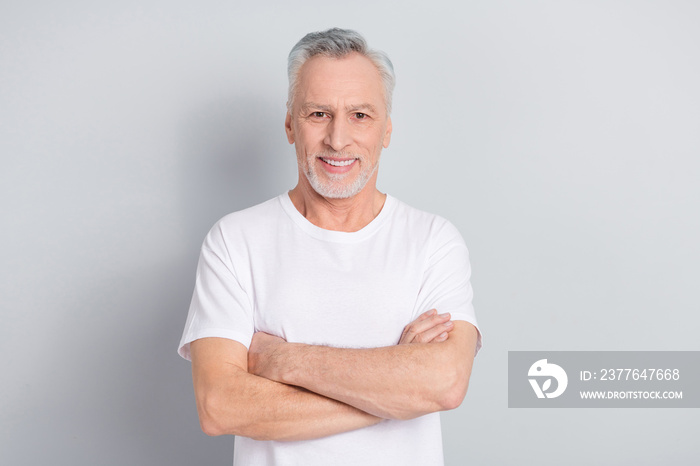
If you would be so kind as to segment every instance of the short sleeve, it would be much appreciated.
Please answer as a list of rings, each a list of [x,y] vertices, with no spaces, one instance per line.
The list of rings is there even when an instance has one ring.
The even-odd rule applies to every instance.
[[[482,347],[482,338],[472,301],[473,297],[473,292],[470,280],[471,276],[471,270],[468,250],[458,230],[450,223],[443,219],[442,218],[429,242],[427,262],[417,301],[417,305],[414,311],[414,319],[421,313],[435,308],[440,313],[450,312],[452,320],[467,321],[476,327],[478,334],[476,353]]]
[[[235,340],[249,347],[254,331],[254,324],[251,300],[241,285],[234,271],[228,251],[227,245],[219,224],[209,232],[202,247],[197,269],[195,287],[178,353],[185,359],[190,360],[190,343],[198,339],[209,337],[217,337]]]

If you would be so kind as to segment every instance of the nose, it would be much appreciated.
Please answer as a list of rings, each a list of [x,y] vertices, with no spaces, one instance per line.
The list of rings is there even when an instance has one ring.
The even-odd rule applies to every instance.
[[[340,151],[351,144],[352,139],[351,136],[351,128],[349,127],[349,123],[342,118],[332,118],[328,125],[324,143],[335,151]]]

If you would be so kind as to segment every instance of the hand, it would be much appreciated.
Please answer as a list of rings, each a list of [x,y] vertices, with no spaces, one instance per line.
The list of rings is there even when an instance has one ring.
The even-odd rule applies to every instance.
[[[432,309],[422,314],[415,320],[407,325],[403,331],[400,339],[399,344],[440,342],[447,340],[449,332],[454,328],[449,313],[441,314],[437,314],[436,309]]]
[[[282,345],[286,345],[286,341],[282,338],[268,334],[264,332],[256,332],[253,336],[248,352],[248,372],[252,374],[275,380],[276,371],[275,358],[276,353]]]

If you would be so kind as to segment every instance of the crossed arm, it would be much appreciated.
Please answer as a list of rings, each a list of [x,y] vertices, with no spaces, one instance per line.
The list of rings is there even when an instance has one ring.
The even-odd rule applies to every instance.
[[[398,346],[366,349],[349,349],[289,343],[280,338],[256,332],[249,350],[236,341],[217,338],[205,338],[191,343],[195,395],[202,429],[209,435],[234,434],[262,440],[298,440],[316,438],[369,426],[387,419],[408,419],[428,413],[458,407],[466,393],[477,337],[477,330],[467,322],[449,322],[449,315],[437,315],[434,310],[424,314],[405,328]]]

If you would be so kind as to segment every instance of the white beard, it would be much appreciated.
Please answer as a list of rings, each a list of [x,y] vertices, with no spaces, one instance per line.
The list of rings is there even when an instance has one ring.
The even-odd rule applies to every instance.
[[[308,156],[305,174],[313,189],[320,195],[325,198],[332,199],[343,199],[352,197],[358,194],[366,185],[369,180],[374,174],[378,167],[378,161],[373,165],[368,165],[364,157],[356,154],[336,153],[325,152]],[[332,158],[330,157],[351,158],[357,158],[356,163],[360,163],[361,169],[360,173],[349,183],[344,183],[345,180],[352,175],[350,172],[342,174],[333,174],[325,173],[323,177],[327,178],[322,181],[316,169],[316,161],[319,157]]]

